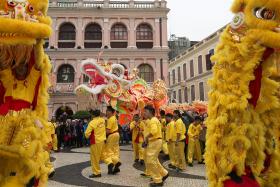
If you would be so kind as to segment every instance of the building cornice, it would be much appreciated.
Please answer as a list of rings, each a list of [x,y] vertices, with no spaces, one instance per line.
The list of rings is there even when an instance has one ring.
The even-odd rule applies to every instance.
[[[134,58],[132,59],[139,58],[144,58],[142,57],[149,58],[156,58],[160,57],[165,59],[167,60],[168,59],[168,55],[167,54],[168,50],[164,49],[151,49],[147,50],[133,49],[111,49],[107,51],[104,51],[103,57],[107,56],[111,58]],[[96,57],[101,50],[102,49],[61,49],[63,50],[57,49],[59,50],[46,50],[46,53],[52,58],[59,59],[67,57],[67,59],[82,59],[90,57]]]
[[[183,52],[173,59],[172,58],[169,62],[169,68],[171,68],[175,66],[185,59],[191,56],[198,51],[202,50],[200,49],[208,45],[215,40],[219,41],[218,40],[220,36],[220,35],[226,27],[225,25],[224,27],[223,27],[217,31],[201,41],[202,42],[199,42],[193,46],[189,48],[184,52]]]
[[[212,71],[208,71],[206,72],[201,74],[190,78],[183,81],[182,82],[186,84],[192,85],[195,81],[200,80],[204,78],[206,78],[210,76],[210,74],[211,76],[213,72]],[[170,89],[173,89],[179,86],[179,87],[184,87],[185,86],[180,86],[182,84],[180,83],[175,83],[177,84],[170,85]]]

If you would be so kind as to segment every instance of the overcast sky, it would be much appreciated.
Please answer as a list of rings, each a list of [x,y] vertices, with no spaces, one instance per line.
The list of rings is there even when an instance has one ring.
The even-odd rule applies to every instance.
[[[185,36],[191,40],[201,40],[210,35],[231,21],[233,15],[230,11],[230,7],[233,1],[234,0],[167,0],[168,6],[171,10],[169,14],[168,27],[168,31],[169,35],[172,34],[176,34],[176,36]]]

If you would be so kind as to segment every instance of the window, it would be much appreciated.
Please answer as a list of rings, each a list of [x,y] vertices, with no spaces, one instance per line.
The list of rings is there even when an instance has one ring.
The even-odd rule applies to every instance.
[[[191,88],[191,102],[195,101],[195,85],[192,85]]]
[[[128,44],[127,39],[128,41],[128,33],[126,28],[123,24],[119,23],[117,24],[115,24],[111,29],[110,37],[111,39],[111,48],[127,48]]]
[[[89,81],[89,77],[87,75],[83,74],[83,81],[84,83],[88,83]]]
[[[178,83],[182,82],[181,81],[181,70],[180,65],[177,69],[178,73]]]
[[[190,77],[194,77],[194,71],[193,60],[191,60],[190,63]]]
[[[199,85],[200,99],[202,101],[204,101],[205,100],[204,95],[204,83],[202,82],[200,82]]]
[[[88,25],[87,26],[85,30],[85,42],[84,44],[85,48],[101,48],[102,46],[102,30],[100,26],[101,25],[95,24],[97,23],[93,23]]]
[[[183,64],[183,77],[185,81],[187,78],[187,68],[186,64]]]
[[[137,48],[153,48],[153,31],[149,24],[142,24],[138,26],[136,30],[136,44]]]
[[[174,86],[175,82],[175,70],[173,68],[172,72],[173,84]]]
[[[198,73],[201,74],[202,74],[203,70],[202,65],[202,58],[201,54],[198,58]]]
[[[176,91],[173,91],[173,99],[177,100],[176,99],[177,97],[176,96]]]
[[[61,48],[74,48],[75,46],[76,35],[75,26],[73,24],[69,23],[65,23],[61,25],[59,30],[59,34],[58,47]]]
[[[49,38],[46,38],[45,41],[43,48],[44,46],[44,50],[45,49],[49,47]]]
[[[168,76],[168,82],[170,86],[171,83],[171,73],[169,71]]]
[[[154,82],[154,73],[153,69],[150,65],[146,64],[143,64],[138,67],[139,71],[139,74],[140,78],[144,79],[145,81],[149,83]]]
[[[57,83],[72,83],[74,82],[74,78],[75,74],[74,69],[71,65],[62,65],[58,70],[57,79]]]
[[[182,103],[182,96],[181,89],[179,89],[178,92],[179,103]]]
[[[188,102],[188,88],[186,86],[184,89],[184,99],[187,104]]]
[[[207,71],[211,70],[213,65],[212,66],[211,58],[214,54],[214,49],[212,49],[208,52],[210,53],[206,55],[206,69]]]

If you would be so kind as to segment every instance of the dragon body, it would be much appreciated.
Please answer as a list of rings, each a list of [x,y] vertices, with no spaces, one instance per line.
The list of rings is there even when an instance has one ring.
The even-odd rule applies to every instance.
[[[142,79],[138,77],[138,70],[134,69],[130,76],[123,66],[119,64],[102,63],[93,59],[87,59],[82,62],[81,67],[81,71],[90,78],[89,84],[84,84],[77,87],[76,90],[79,93],[85,91],[97,96],[99,99],[99,101],[105,101],[109,105],[113,107],[121,113],[126,114],[130,114],[143,109],[145,105],[149,104],[154,105],[158,110],[161,104],[165,104],[167,100],[167,94],[165,84],[163,81],[159,80],[155,81],[151,87]]]

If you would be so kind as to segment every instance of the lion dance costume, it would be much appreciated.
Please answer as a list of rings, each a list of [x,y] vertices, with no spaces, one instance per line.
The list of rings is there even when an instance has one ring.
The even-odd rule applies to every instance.
[[[249,187],[280,187],[280,173],[279,136],[280,122],[279,83],[273,77],[276,70],[276,63],[279,68],[280,30],[280,0],[235,0],[233,5],[232,10],[236,15],[233,21],[225,30],[221,36],[220,42],[212,59],[215,64],[213,71],[214,76],[210,83],[212,89],[209,94],[210,98],[207,123],[207,129],[208,127],[205,158],[207,169],[207,174],[209,181],[209,186],[214,187],[244,186]]]
[[[51,138],[47,130],[49,125],[47,121],[48,117],[47,107],[48,97],[47,90],[49,85],[48,76],[51,66],[48,58],[44,53],[43,47],[44,39],[49,37],[51,33],[51,20],[47,16],[48,0],[0,0],[0,186],[16,187],[31,186],[45,186],[49,175],[52,169],[49,159],[49,145]]]

